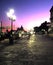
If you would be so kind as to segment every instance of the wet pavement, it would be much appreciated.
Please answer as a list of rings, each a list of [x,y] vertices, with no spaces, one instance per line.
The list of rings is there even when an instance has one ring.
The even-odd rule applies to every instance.
[[[0,65],[53,65],[53,41],[50,37],[49,39],[46,35],[31,35],[31,37],[30,38],[26,38],[18,40],[15,41],[13,45],[2,45],[4,46],[0,45],[1,48],[0,49]]]

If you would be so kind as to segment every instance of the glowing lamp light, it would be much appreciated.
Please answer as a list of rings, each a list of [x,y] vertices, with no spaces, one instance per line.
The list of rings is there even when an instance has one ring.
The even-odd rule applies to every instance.
[[[7,16],[10,17],[12,17],[14,13],[14,9],[10,9],[8,13],[7,11]]]
[[[16,16],[14,14],[14,9],[10,9],[8,13],[7,11],[7,15],[9,18],[10,19],[14,21],[16,20]]]
[[[12,16],[13,20],[16,20],[16,16],[14,15]]]
[[[14,9],[10,9],[10,11],[9,11],[11,15],[14,14]]]
[[[13,30],[13,21],[17,20],[16,19],[16,16],[14,14],[14,9],[10,9],[7,13],[8,18],[11,20],[11,30]],[[12,33],[12,32],[11,31],[11,33]]]
[[[7,11],[7,16],[10,17],[12,15],[8,12]]]

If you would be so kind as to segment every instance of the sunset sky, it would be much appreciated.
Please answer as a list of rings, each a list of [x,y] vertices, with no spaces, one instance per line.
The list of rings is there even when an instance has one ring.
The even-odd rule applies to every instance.
[[[49,11],[51,7],[53,4],[53,0],[0,0],[0,22],[2,19],[3,25],[4,26],[10,26],[11,23],[6,14],[9,10],[10,8],[11,10],[11,8],[15,10],[16,20],[17,21],[13,22],[13,25],[16,27],[20,27],[22,25],[25,29],[29,29],[28,30],[33,28],[35,26],[39,26],[42,22],[46,21],[50,22],[49,17],[50,19],[50,12]]]

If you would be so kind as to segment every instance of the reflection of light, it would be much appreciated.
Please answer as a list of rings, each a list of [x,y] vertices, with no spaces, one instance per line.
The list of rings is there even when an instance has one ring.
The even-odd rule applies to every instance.
[[[19,33],[19,37],[23,36],[21,35],[23,34]]]
[[[35,37],[35,35],[32,35],[30,38],[28,45],[30,47],[32,47],[34,43]]]
[[[33,34],[33,31],[29,32],[32,34]]]

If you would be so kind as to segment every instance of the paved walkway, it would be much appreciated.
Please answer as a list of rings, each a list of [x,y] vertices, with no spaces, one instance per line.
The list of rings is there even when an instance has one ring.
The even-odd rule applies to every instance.
[[[53,65],[53,40],[52,40],[46,36],[42,35],[34,35],[36,36],[33,35],[29,38],[31,39],[26,39],[28,38],[18,40],[15,42],[14,43],[14,44],[10,46],[6,46],[1,49],[0,52],[0,65]]]

